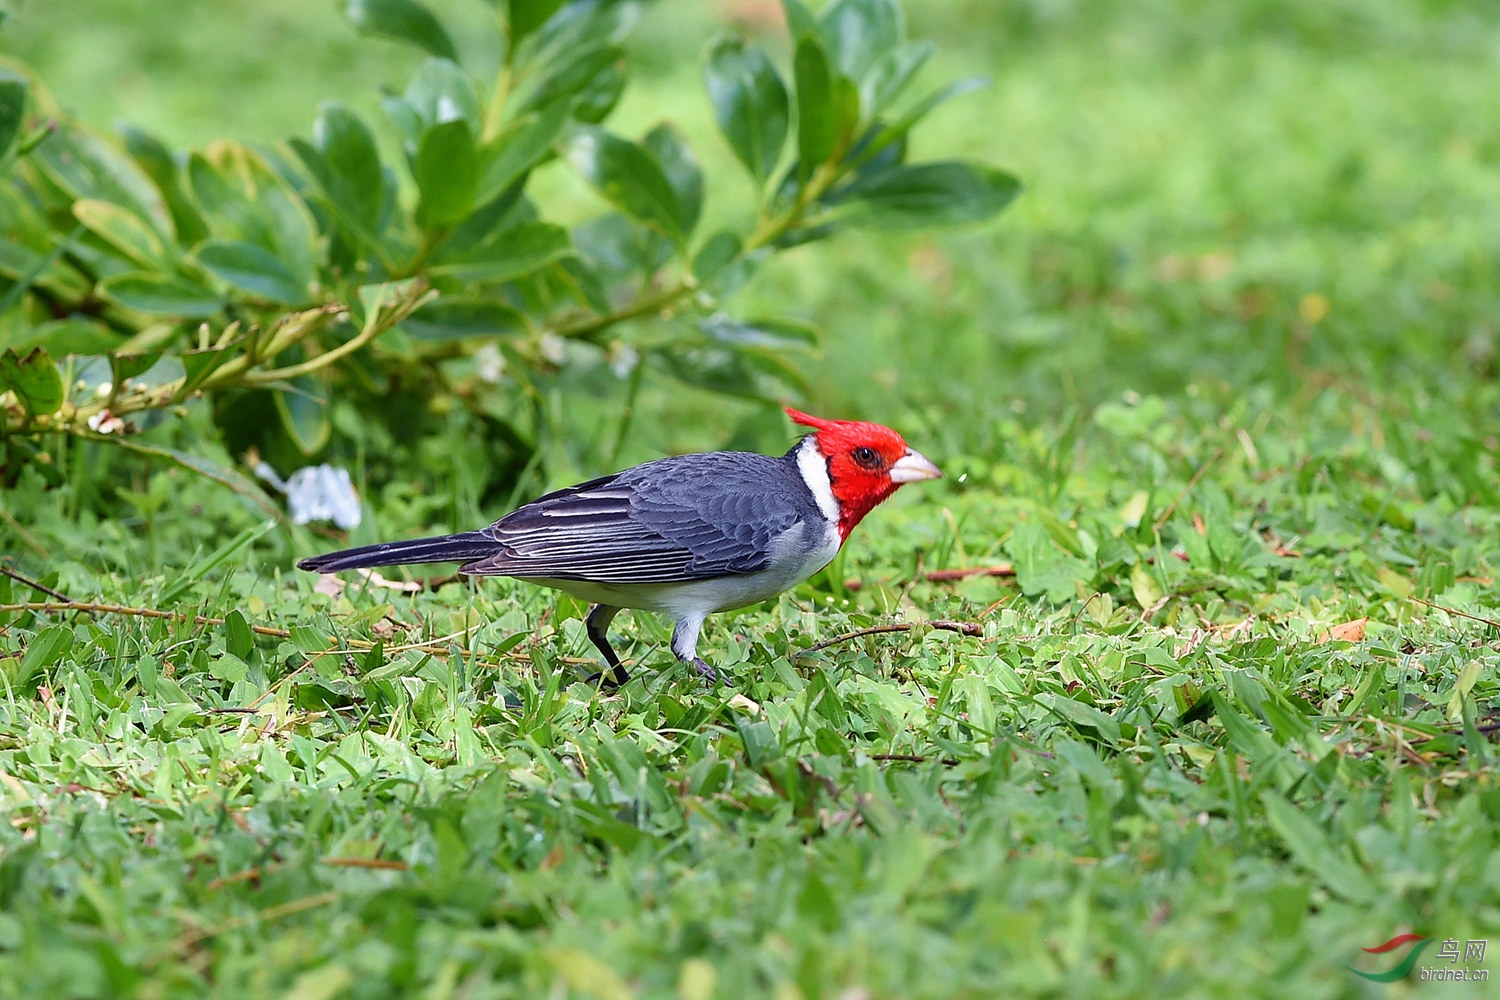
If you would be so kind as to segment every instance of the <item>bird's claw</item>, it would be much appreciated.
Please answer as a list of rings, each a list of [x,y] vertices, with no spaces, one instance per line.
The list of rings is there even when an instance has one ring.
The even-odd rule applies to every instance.
[[[723,684],[730,687],[728,679],[713,667],[701,658],[695,657],[690,663],[697,673],[711,684]]]

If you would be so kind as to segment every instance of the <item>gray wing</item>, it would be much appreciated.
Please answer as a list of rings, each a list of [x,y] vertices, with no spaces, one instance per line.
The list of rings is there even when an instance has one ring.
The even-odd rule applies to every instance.
[[[668,583],[757,572],[767,567],[773,540],[802,521],[822,516],[796,468],[783,459],[748,453],[718,452],[663,459],[544,496],[506,516],[485,530],[501,551],[463,566],[464,573],[621,584]]]

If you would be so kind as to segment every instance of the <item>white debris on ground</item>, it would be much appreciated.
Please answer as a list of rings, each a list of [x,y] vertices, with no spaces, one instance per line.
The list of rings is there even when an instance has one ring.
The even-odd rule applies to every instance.
[[[330,521],[342,529],[348,530],[360,525],[362,518],[361,506],[347,470],[326,464],[299,469],[284,482],[268,463],[261,461],[254,466],[255,475],[286,495],[293,524],[303,525],[313,521]]]

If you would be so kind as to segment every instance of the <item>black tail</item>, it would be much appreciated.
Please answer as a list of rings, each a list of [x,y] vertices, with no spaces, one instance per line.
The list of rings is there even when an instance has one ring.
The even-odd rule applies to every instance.
[[[334,552],[301,560],[297,564],[300,569],[321,573],[331,573],[350,569],[399,565],[471,561],[495,554],[499,547],[496,541],[484,531],[471,531],[449,535],[377,544]]]

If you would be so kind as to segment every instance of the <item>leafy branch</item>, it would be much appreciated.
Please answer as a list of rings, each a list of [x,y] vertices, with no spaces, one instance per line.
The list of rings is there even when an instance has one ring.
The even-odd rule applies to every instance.
[[[170,409],[211,391],[274,385],[328,368],[400,323],[435,295],[421,280],[379,287],[359,332],[342,343],[319,351],[300,363],[270,368],[275,358],[294,347],[304,347],[330,326],[349,322],[350,309],[337,303],[285,315],[268,330],[240,332],[237,322],[229,325],[214,346],[180,355],[182,374],[157,384],[149,384],[135,375],[157,366],[164,354],[115,356],[111,370],[115,380],[93,383],[83,378],[66,387],[59,369],[45,349],[36,346],[23,356],[8,348],[0,360],[0,440],[10,433],[118,434],[130,429],[124,418],[144,411]]]
[[[624,39],[638,18],[639,3],[573,0],[483,0],[498,23],[492,51],[461,55],[442,20],[418,0],[349,0],[344,12],[360,31],[416,47],[428,56],[402,90],[381,101],[401,155],[383,158],[374,130],[340,102],[319,105],[309,134],[268,150],[220,141],[200,151],[174,152],[137,128],[108,139],[67,120],[40,84],[19,68],[0,70],[0,197],[0,433],[0,442],[54,433],[119,435],[131,414],[172,411],[198,394],[215,396],[214,418],[235,451],[252,447],[282,466],[359,447],[334,431],[333,406],[348,403],[387,437],[426,436],[456,412],[495,445],[489,467],[500,478],[537,466],[544,406],[567,370],[624,358],[658,375],[719,394],[766,400],[805,395],[804,365],[790,359],[819,345],[818,333],[790,319],[728,316],[724,305],[771,258],[853,227],[911,228],[976,223],[995,217],[1020,190],[1008,173],[963,161],[908,163],[908,135],[921,118],[979,82],[963,79],[915,101],[903,96],[935,47],[908,39],[896,0],[832,0],[816,17],[797,0],[784,0],[793,54],[784,70],[758,45],[727,36],[710,45],[703,76],[717,127],[757,193],[753,223],[703,232],[704,206],[735,181],[705,174],[685,135],[666,121],[631,139],[605,125],[628,81]],[[610,210],[571,228],[547,220],[558,209],[533,193],[533,175],[569,169],[600,194]],[[361,297],[376,287],[399,288],[400,302],[367,309]],[[34,448],[0,452],[0,475],[37,453]]]

